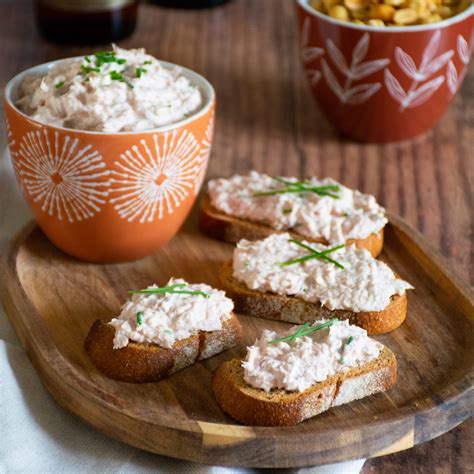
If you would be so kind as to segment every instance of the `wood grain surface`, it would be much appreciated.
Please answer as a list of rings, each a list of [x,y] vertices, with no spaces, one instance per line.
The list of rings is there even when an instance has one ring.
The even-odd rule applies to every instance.
[[[294,24],[293,2],[288,0],[236,0],[231,4],[210,11],[190,12],[163,9],[143,4],[137,32],[129,39],[120,43],[123,47],[144,46],[153,54],[165,60],[183,64],[205,75],[215,86],[218,98],[216,133],[208,176],[222,175],[254,168],[267,172],[300,175],[330,175],[346,184],[374,194],[388,209],[401,215],[422,232],[432,244],[440,250],[459,274],[474,281],[472,228],[473,224],[472,202],[474,123],[474,75],[471,69],[459,94],[443,119],[433,131],[415,141],[394,145],[362,145],[349,142],[338,136],[313,104],[299,65]],[[87,48],[66,48],[42,41],[34,29],[30,0],[0,0],[1,29],[0,34],[0,86],[4,86],[11,76],[28,67],[53,59],[89,52]],[[472,448],[474,425],[472,419],[446,435],[411,450],[366,462],[364,472],[472,472]]]
[[[294,427],[245,427],[235,422],[219,408],[211,388],[211,375],[223,361],[244,356],[246,346],[251,344],[264,328],[282,330],[288,327],[286,323],[242,316],[243,340],[237,347],[189,367],[158,383],[146,384],[130,384],[113,381],[97,371],[84,349],[84,341],[94,321],[100,319],[107,321],[117,314],[129,290],[143,288],[155,281],[161,287],[174,275],[190,282],[219,286],[219,269],[232,255],[233,246],[210,238],[198,232],[195,211],[178,235],[158,253],[136,262],[102,265],[81,262],[58,251],[36,227],[20,236],[7,253],[3,270],[5,291],[0,293],[8,317],[47,389],[61,405],[99,430],[133,446],[174,457],[211,464],[251,467],[296,467],[330,463],[397,452],[434,438],[455,427],[473,413],[474,375],[474,294],[463,281],[448,271],[446,264],[415,231],[393,216],[385,230],[385,244],[381,258],[416,288],[409,293],[409,317],[397,331],[375,337],[396,353],[399,376],[398,385],[385,393],[376,395],[333,409]]]

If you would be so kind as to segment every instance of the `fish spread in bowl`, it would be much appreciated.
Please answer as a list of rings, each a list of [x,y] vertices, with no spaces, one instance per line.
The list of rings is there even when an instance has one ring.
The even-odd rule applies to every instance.
[[[113,51],[96,53],[82,58],[74,58],[59,63],[50,68],[46,75],[26,77],[21,85],[21,98],[16,104],[22,111],[36,120],[45,124],[79,130],[113,133],[118,132],[135,132],[149,130],[180,121],[198,110],[204,103],[200,88],[180,73],[179,67],[173,70],[164,67],[158,60],[141,49],[125,50],[114,46]]]
[[[211,84],[203,77],[187,68],[155,59],[142,49],[126,51],[115,47],[110,51],[38,65],[20,73],[10,80],[5,89],[5,112],[10,153],[15,174],[27,203],[40,227],[53,244],[74,257],[95,262],[115,262],[140,258],[158,250],[177,233],[193,205],[205,175],[212,145],[215,103],[215,93]]]

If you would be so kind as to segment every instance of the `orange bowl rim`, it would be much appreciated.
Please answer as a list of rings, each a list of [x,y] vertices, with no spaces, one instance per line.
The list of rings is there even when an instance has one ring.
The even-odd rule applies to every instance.
[[[73,129],[45,123],[37,120],[29,116],[20,110],[16,105],[12,97],[13,92],[26,77],[30,75],[39,75],[47,73],[52,67],[64,61],[83,58],[85,56],[76,56],[74,57],[55,60],[37,65],[27,69],[15,75],[6,85],[4,91],[4,97],[5,103],[17,112],[23,118],[34,123],[39,126],[48,127],[65,132],[71,132],[88,135],[113,136],[117,135],[122,136],[165,132],[185,126],[206,115],[214,105],[216,98],[215,90],[209,81],[201,75],[190,69],[170,62],[159,60],[161,64],[167,69],[179,68],[183,75],[193,83],[199,86],[204,94],[205,100],[203,105],[197,110],[182,120],[148,130],[120,132],[107,132]]]

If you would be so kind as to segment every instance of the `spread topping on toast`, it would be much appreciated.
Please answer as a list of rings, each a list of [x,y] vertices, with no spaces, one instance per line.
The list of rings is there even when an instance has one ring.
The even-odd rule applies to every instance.
[[[349,310],[354,312],[371,311],[381,311],[387,308],[393,295],[401,295],[408,289],[413,288],[410,284],[398,278],[386,264],[373,258],[368,250],[355,248],[355,245],[347,245],[330,252],[332,262],[321,258],[314,258],[308,253],[307,246],[323,255],[332,248],[323,245],[301,241],[305,246],[295,245],[289,234],[274,234],[260,241],[241,240],[234,251],[233,266],[233,276],[251,289],[299,298],[310,302],[319,303],[331,310]],[[296,261],[290,265],[286,263]]]
[[[379,205],[373,196],[352,190],[329,178],[319,180],[314,177],[306,181],[301,181],[294,178],[279,178],[252,171],[247,176],[235,175],[228,179],[216,179],[209,182],[208,190],[211,203],[214,207],[227,215],[267,225],[278,230],[292,230],[304,236],[315,239],[322,238],[332,244],[343,243],[350,239],[364,239],[383,228],[387,222],[384,208]]]
[[[267,391],[274,389],[280,389],[302,392],[316,383],[325,381],[329,377],[339,372],[345,372],[355,367],[363,365],[378,357],[383,345],[367,336],[367,332],[359,327],[351,325],[346,321],[333,321],[320,320],[309,326],[297,337],[292,337],[299,331],[301,327],[296,326],[283,333],[279,334],[270,330],[264,330],[261,337],[251,346],[247,348],[247,354],[242,364],[244,371],[244,380],[253,387]]]
[[[153,285],[144,290],[132,291],[133,297],[123,305],[119,317],[111,320],[110,324],[115,327],[114,350],[127,346],[130,340],[141,343],[153,343],[165,348],[171,348],[175,342],[197,334],[201,331],[216,331],[222,329],[222,323],[231,317],[233,303],[223,292],[204,284],[189,284],[181,279],[171,279],[165,287],[160,288]]]

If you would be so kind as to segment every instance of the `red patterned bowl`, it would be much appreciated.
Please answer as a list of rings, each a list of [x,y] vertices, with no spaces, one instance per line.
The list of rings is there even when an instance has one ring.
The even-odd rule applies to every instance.
[[[75,130],[43,124],[25,115],[14,105],[19,93],[19,86],[25,77],[31,74],[44,75],[56,62],[52,62],[28,70],[14,77],[5,88],[5,105],[8,142],[14,170],[25,199],[32,211],[38,224],[50,240],[63,251],[81,259],[98,262],[131,260],[147,255],[159,249],[175,235],[191,209],[201,186],[207,166],[212,141],[215,101],[215,92],[207,80],[192,71],[180,67],[180,73],[200,88],[204,98],[203,106],[196,112],[176,123],[145,132],[106,133]],[[173,64],[161,62],[167,68],[176,68]]]
[[[334,19],[311,8],[306,0],[297,0],[298,25],[300,34],[301,59],[315,99],[333,125],[345,135],[360,141],[387,142],[408,139],[425,132],[434,126],[441,117],[458,90],[467,71],[474,42],[474,6],[470,7],[462,13],[442,22],[410,27],[376,27],[354,24]]]

